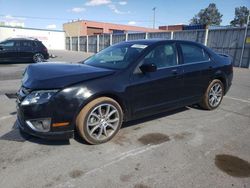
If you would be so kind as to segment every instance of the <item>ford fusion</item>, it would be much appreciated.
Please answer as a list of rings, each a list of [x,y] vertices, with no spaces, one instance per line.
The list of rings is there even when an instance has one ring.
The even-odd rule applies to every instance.
[[[123,122],[148,116],[168,110],[182,107],[187,105],[198,104],[206,110],[213,110],[219,106],[224,96],[230,88],[233,76],[233,72],[231,59],[225,55],[217,54],[210,49],[198,43],[186,41],[166,40],[142,40],[124,42],[111,46],[78,64],[56,63],[41,63],[29,65],[26,69],[20,89],[17,94],[18,125],[21,131],[38,137],[52,139],[68,139],[73,137],[76,129],[81,138],[92,144],[98,144],[106,142],[114,137],[121,127]]]

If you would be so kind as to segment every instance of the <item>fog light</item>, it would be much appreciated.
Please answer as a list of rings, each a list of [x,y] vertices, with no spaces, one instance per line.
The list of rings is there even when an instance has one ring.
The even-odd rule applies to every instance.
[[[45,118],[43,119],[39,119],[27,120],[26,122],[29,127],[35,131],[40,132],[48,132],[50,130],[51,120],[50,118]]]

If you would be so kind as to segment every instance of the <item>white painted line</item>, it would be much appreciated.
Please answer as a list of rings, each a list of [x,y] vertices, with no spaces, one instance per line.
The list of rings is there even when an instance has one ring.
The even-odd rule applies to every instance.
[[[84,178],[89,175],[93,175],[95,173],[99,171],[103,172],[105,168],[117,163],[130,157],[131,157],[144,153],[144,152],[152,150],[159,147],[165,143],[160,143],[162,144],[154,145],[150,145],[150,144],[145,146],[139,147],[132,150],[130,150],[126,152],[122,153],[109,162],[105,164],[95,168],[85,173],[82,178]],[[74,187],[75,187],[74,182],[77,180],[75,179],[71,179],[65,182],[55,186],[57,188]]]
[[[103,171],[104,169],[105,168],[112,165],[117,163],[129,157],[138,155],[145,152],[161,146],[161,144],[157,145],[149,145],[141,147],[131,150],[127,152],[122,153],[115,159],[110,162],[99,167],[93,169],[89,171],[84,174],[85,176],[96,172],[97,171]]]
[[[13,115],[10,115],[6,116],[0,117],[0,121],[13,117]]]
[[[224,97],[226,98],[236,100],[241,102],[248,103],[250,104],[250,101],[246,100],[233,97],[227,96]]]

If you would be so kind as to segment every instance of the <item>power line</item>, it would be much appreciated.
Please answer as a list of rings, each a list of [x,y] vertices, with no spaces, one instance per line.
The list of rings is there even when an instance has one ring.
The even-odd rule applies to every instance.
[[[14,18],[19,19],[29,19],[46,20],[55,20],[66,21],[75,20],[73,21],[78,20],[86,20],[84,19],[75,18],[77,19],[64,18],[50,17],[40,17],[30,16],[18,15],[12,16],[12,15],[8,17],[5,16],[7,15],[0,14],[0,18],[1,17],[5,19],[10,19]],[[128,22],[132,20],[96,20],[94,21],[105,22]],[[133,21],[141,23],[149,23],[152,21],[150,20],[133,20]],[[153,22],[156,23],[163,23],[165,22],[155,21]]]
[[[17,16],[12,16],[12,15],[8,17],[5,16],[7,15],[4,15],[0,14],[0,17],[2,17],[6,19],[10,19],[14,18],[21,19],[19,18],[24,19],[32,19],[47,20],[65,20],[63,21],[68,20],[70,19],[66,18],[68,19],[64,18],[57,18],[53,17],[55,18],[51,17],[40,17],[26,16],[21,16],[23,15]]]

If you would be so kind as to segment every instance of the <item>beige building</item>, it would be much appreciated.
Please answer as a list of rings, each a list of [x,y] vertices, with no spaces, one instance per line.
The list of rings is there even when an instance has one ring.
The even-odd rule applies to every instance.
[[[76,36],[80,36],[104,34],[113,34],[120,33],[139,32],[158,32],[162,31],[158,29],[153,29],[149,28],[141,27],[126,25],[116,24],[100,22],[83,20],[78,20],[80,21],[76,21],[63,24],[63,29],[65,32],[67,37],[68,36],[72,37]]]
[[[25,38],[30,37],[35,38],[41,41],[48,49],[53,50],[64,50],[65,48],[65,32],[57,30],[38,29],[34,28],[25,28],[6,26],[0,26],[0,41],[7,40],[5,39],[12,38]]]

